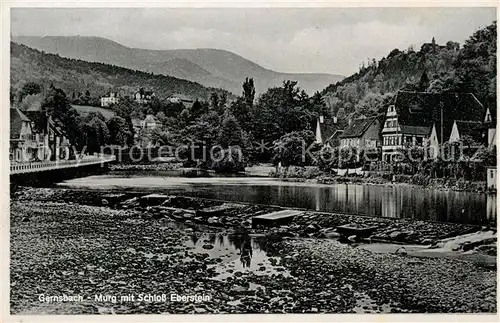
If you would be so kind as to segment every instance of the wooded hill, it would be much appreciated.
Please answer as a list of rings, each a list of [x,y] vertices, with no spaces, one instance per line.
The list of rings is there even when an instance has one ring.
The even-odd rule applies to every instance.
[[[492,110],[496,109],[496,48],[497,34],[495,21],[490,25],[475,32],[462,46],[458,43],[449,41],[444,45],[437,44],[433,39],[428,43],[423,44],[418,51],[412,47],[403,51],[396,49],[392,50],[389,55],[378,61],[373,60],[366,64],[362,64],[358,72],[336,83],[329,86],[322,91],[323,98],[332,113],[336,113],[341,107],[347,113],[356,111],[365,114],[374,114],[400,89],[439,93],[448,91],[473,93],[485,106],[489,106]]]
[[[109,91],[119,91],[131,95],[141,87],[145,89],[154,91],[158,97],[163,98],[176,94],[181,94],[191,98],[208,100],[211,92],[227,92],[230,99],[233,95],[224,90],[204,87],[203,85],[174,77],[128,69],[107,64],[90,62],[75,59],[63,58],[56,54],[50,54],[39,51],[26,46],[11,42],[11,92],[15,94],[26,82],[33,82],[47,85],[51,84],[63,90],[69,95],[74,92],[83,93],[88,90],[93,97],[98,97]]]
[[[236,94],[241,94],[241,85],[247,77],[254,79],[257,95],[264,93],[269,88],[279,86],[286,80],[293,80],[310,95],[322,89],[329,84],[341,80],[344,76],[324,73],[282,73],[265,68],[254,62],[230,51],[211,48],[183,49],[156,50],[126,47],[107,38],[83,36],[18,36],[11,39],[15,42],[49,53],[58,54],[63,57],[110,64],[126,68],[159,74],[167,75],[196,82],[207,87],[223,88]]]

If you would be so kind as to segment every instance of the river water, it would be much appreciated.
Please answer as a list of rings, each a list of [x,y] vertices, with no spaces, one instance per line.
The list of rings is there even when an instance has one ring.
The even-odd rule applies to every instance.
[[[157,193],[174,194],[232,201],[300,208],[312,210],[395,218],[403,218],[472,224],[496,223],[496,195],[471,192],[459,192],[428,189],[405,185],[379,185],[298,183],[263,177],[181,177],[178,173],[170,171],[136,171],[132,172],[116,171],[107,174],[74,179],[60,183],[59,186],[95,189],[149,191]]]

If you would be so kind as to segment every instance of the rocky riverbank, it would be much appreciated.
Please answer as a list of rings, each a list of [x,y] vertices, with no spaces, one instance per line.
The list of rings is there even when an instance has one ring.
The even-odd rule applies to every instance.
[[[150,204],[160,196],[144,198],[126,196],[125,202],[142,201],[142,206],[124,208],[109,195],[105,206],[83,205],[70,190],[26,189],[15,193],[11,202],[11,301],[11,314],[56,314],[211,313],[342,313],[427,312],[496,312],[496,271],[476,266],[470,262],[447,259],[418,259],[399,254],[377,254],[353,245],[327,239],[284,238],[271,233],[258,240],[239,226],[207,226],[185,221],[175,221],[169,216],[156,216]],[[137,300],[138,295],[205,295],[203,302],[159,300],[153,301]],[[41,302],[41,296],[84,295],[83,302]],[[136,301],[97,300],[96,295],[111,296],[136,295]],[[197,201],[192,207],[216,207],[216,202]],[[55,197],[65,196],[73,201],[49,201]],[[183,204],[182,200],[173,198],[170,203]]]
[[[486,181],[474,181],[452,178],[432,178],[428,176],[424,176],[419,174],[413,175],[393,175],[373,172],[367,172],[363,175],[337,175],[321,172],[315,167],[296,167],[294,166],[280,172],[272,171],[269,176],[289,181],[318,183],[323,184],[360,184],[383,185],[409,185],[431,189],[474,192],[483,193],[496,193],[496,191],[486,189]]]
[[[322,238],[336,238],[340,236],[337,227],[347,225],[358,228],[374,227],[371,234],[362,238],[367,241],[380,242],[405,243],[431,245],[442,239],[482,230],[480,226],[452,223],[419,221],[408,219],[381,218],[321,212],[306,211],[300,216],[295,217],[291,223],[275,228],[270,228],[259,226],[253,228],[251,219],[255,216],[281,210],[283,208],[269,206],[234,203],[199,198],[121,191],[112,193],[95,190],[35,188],[24,188],[12,194],[15,198],[21,200],[33,200],[74,203],[98,206],[107,206],[117,209],[130,209],[139,212],[144,219],[156,219],[165,218],[191,225],[208,225],[214,227],[246,230],[253,233],[272,233],[281,237]],[[350,237],[355,240],[361,237]]]

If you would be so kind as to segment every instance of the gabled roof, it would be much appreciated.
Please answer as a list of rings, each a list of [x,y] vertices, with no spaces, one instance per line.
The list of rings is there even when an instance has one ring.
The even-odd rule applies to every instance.
[[[368,129],[374,122],[377,118],[377,116],[373,116],[375,117],[371,117],[357,118],[352,121],[343,132],[343,134],[339,137],[342,138],[346,138],[361,137]]]
[[[343,133],[343,130],[337,130],[325,141],[323,142],[328,143],[330,143],[337,144],[340,137]]]
[[[59,135],[67,136],[66,135],[66,133],[64,129],[64,124],[58,119],[52,118],[52,117],[48,119],[49,125],[49,127]]]
[[[10,108],[10,139],[19,139],[20,137],[23,122],[31,122],[31,120],[22,112],[17,108]]]
[[[144,120],[145,123],[151,123],[155,122],[154,123],[158,122],[157,118],[154,116],[150,114],[146,116]]]
[[[334,120],[327,118],[323,118],[323,123],[319,123],[321,133],[321,137],[323,144],[327,139],[332,136],[334,132],[339,128],[338,124],[334,123]]]
[[[455,93],[451,92],[441,93],[414,92],[408,91],[399,91],[396,96],[394,103],[398,116],[398,123],[402,126],[429,127],[435,124],[439,141],[441,141],[441,125],[443,128],[443,133],[445,141],[450,135],[454,120],[463,120],[480,121],[484,118],[485,108],[472,93]]]
[[[473,121],[455,120],[461,140],[466,139],[463,137],[468,137],[477,143],[483,143],[485,140],[484,133],[485,135],[485,127],[483,123],[477,121]]]
[[[25,111],[25,114],[32,120],[33,124],[33,130],[39,133],[45,133],[47,129],[48,116],[47,115],[45,111],[39,110],[35,111],[31,110],[29,111]]]
[[[490,124],[494,124],[495,126],[496,122],[496,117],[497,113],[495,112],[497,112],[495,108],[489,107],[491,108],[488,108],[489,111],[491,116],[491,120]],[[485,108],[485,113],[483,117],[483,120],[485,120],[486,116],[486,110]]]

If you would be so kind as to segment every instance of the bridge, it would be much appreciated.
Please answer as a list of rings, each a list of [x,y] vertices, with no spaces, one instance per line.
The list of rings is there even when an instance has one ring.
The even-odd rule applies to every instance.
[[[87,155],[75,160],[67,160],[45,161],[36,162],[20,163],[10,163],[10,175],[14,175],[34,173],[40,172],[57,170],[61,169],[76,168],[86,166],[96,165],[101,164],[105,164],[116,160],[116,156],[112,155],[97,154],[95,155]]]

